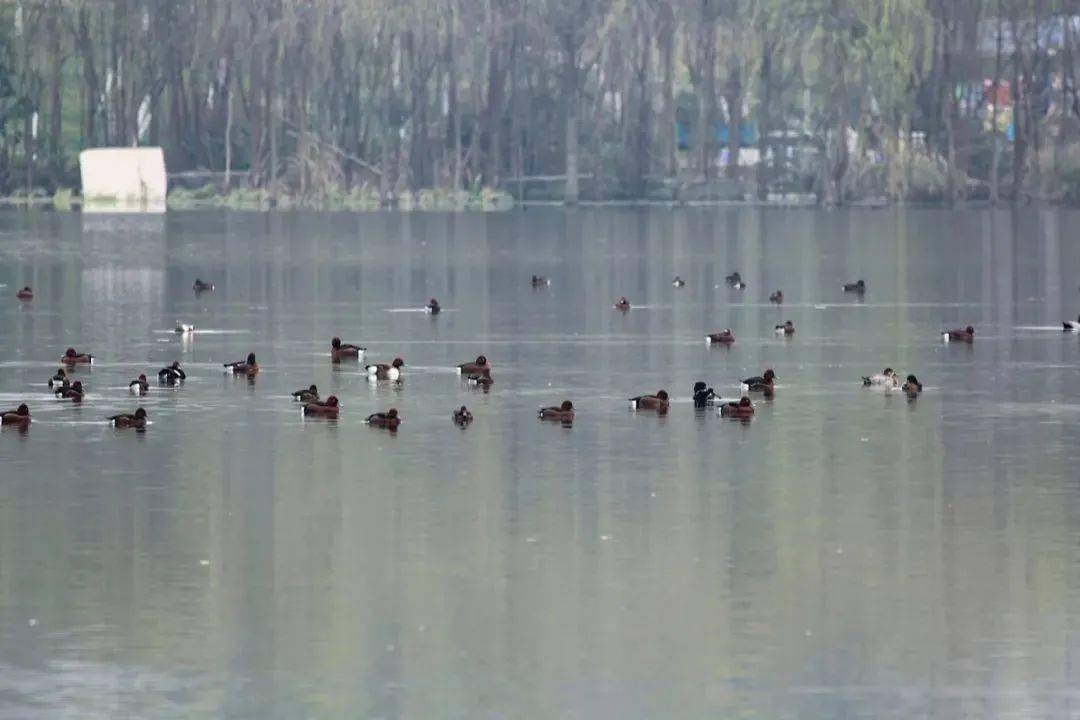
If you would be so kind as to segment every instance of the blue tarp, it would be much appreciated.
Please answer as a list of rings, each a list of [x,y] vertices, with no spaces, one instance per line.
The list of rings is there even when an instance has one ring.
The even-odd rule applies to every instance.
[[[745,122],[740,125],[740,142],[742,146],[750,146],[756,142],[756,129],[752,123]],[[679,148],[684,150],[689,147],[691,140],[689,132],[684,124],[677,122],[677,139]],[[716,127],[715,140],[721,147],[727,147],[729,138],[729,128],[727,124],[718,123]]]

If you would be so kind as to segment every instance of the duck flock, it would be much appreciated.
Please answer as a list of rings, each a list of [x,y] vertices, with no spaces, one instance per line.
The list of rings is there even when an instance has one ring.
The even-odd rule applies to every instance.
[[[695,408],[715,407],[719,415],[748,422],[755,414],[751,395],[771,399],[775,396],[777,375],[768,367],[761,375],[741,380],[741,397],[723,398],[704,382],[695,382],[692,398]],[[59,361],[60,368],[47,380],[47,387],[56,397],[76,403],[83,402],[86,392],[81,381],[74,378],[80,366],[92,365],[94,356],[69,347]],[[914,373],[903,377],[891,368],[885,368],[882,372],[862,377],[863,386],[882,388],[886,393],[901,392],[914,401],[924,388]],[[292,393],[292,397],[302,405],[305,417],[336,419],[341,411],[337,396],[322,397],[317,386],[313,384]],[[489,389],[493,382],[492,367],[486,356],[480,355],[475,360],[457,366],[457,371],[471,385]],[[631,409],[666,415],[670,408],[671,397],[665,389],[654,393],[629,399]],[[330,341],[329,354],[332,363],[361,362],[367,349],[335,337]],[[400,357],[387,364],[365,365],[366,375],[373,381],[398,381],[404,372],[405,362]],[[106,419],[117,428],[144,431],[149,420],[145,409],[137,406],[132,412],[110,416]],[[539,409],[538,418],[572,425],[576,413],[572,401],[564,400],[560,404]],[[253,380],[261,372],[255,353],[250,353],[245,359],[223,364],[225,372]],[[27,429],[32,421],[29,405],[23,402],[18,408],[0,413],[0,424]],[[396,431],[403,420],[396,408],[368,415],[366,422],[371,426]],[[157,371],[157,383],[168,386],[181,385],[188,377],[178,361]],[[944,342],[974,343],[975,331],[971,325],[964,328],[943,331],[941,337]],[[736,340],[730,328],[704,336],[707,343],[728,346]],[[150,382],[144,373],[129,382],[129,392],[137,397],[150,391]],[[453,421],[464,428],[473,421],[473,415],[465,405],[452,412]],[[861,296],[867,291],[865,280],[842,285],[843,292]],[[791,338],[795,333],[793,322],[787,321],[774,327],[776,335]],[[724,279],[732,289],[743,290],[748,286],[736,271]],[[197,295],[214,292],[216,285],[196,279],[192,288]],[[33,289],[25,286],[15,294],[23,303],[33,301]],[[617,311],[628,312],[633,307],[627,297],[620,297],[613,306]],[[433,297],[423,309],[434,316],[441,312],[441,305]],[[195,333],[194,325],[178,322],[174,331],[179,334]],[[550,286],[550,279],[534,275],[530,281],[534,288]],[[768,297],[772,304],[783,305],[783,291],[777,290]],[[1064,330],[1080,330],[1080,317],[1077,322],[1065,321]],[[676,288],[685,288],[686,282],[677,275],[671,284]]]

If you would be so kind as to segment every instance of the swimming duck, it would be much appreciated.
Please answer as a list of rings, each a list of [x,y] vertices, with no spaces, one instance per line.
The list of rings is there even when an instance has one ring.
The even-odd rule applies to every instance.
[[[915,375],[909,374],[902,388],[909,398],[915,398],[924,388]]]
[[[636,410],[654,410],[661,414],[667,414],[669,407],[669,398],[668,393],[664,390],[660,390],[654,395],[646,395],[634,397],[629,400],[631,409]]]
[[[438,315],[441,311],[441,307],[439,303],[436,298],[431,298],[428,303],[426,307],[427,312],[432,315]]]
[[[81,381],[76,381],[69,385],[65,385],[55,390],[54,393],[58,398],[65,399],[70,399],[75,402],[81,402],[85,395]]]
[[[898,379],[893,369],[887,367],[880,373],[869,376],[862,376],[863,386],[884,385],[897,385]]]
[[[781,290],[778,290],[769,296],[769,301],[774,304],[782,304],[784,300],[783,293]]]
[[[67,384],[69,381],[65,369],[61,367],[57,371],[48,381],[48,387],[51,388]]]
[[[724,404],[720,407],[720,416],[727,417],[738,419],[749,419],[754,415],[755,410],[749,398],[745,396],[738,401],[729,402]]]
[[[464,405],[453,412],[453,421],[458,425],[463,427],[469,425],[473,420],[473,415]]]
[[[789,336],[795,334],[795,328],[792,322],[790,320],[781,325],[776,325],[775,330],[776,334],[781,335]]]
[[[195,330],[195,326],[192,324],[188,324],[177,321],[174,331],[175,334],[192,334]]]
[[[401,422],[397,409],[391,408],[386,412],[375,413],[369,416],[366,421],[370,426],[388,429],[393,431],[397,429]]]
[[[631,305],[627,298],[623,295],[614,305],[615,309],[622,311],[627,311],[631,309]]]
[[[147,419],[147,412],[140,407],[135,410],[134,414],[120,414],[108,417],[108,419],[116,428],[123,429],[133,428],[139,430],[145,429]]]
[[[672,286],[676,288],[681,288],[685,287],[686,283],[682,278],[676,275],[672,282]]]
[[[7,426],[13,426],[23,428],[28,427],[31,422],[31,418],[27,404],[22,404],[15,410],[11,410],[0,413],[0,424]]]
[[[766,369],[763,376],[756,376],[742,380],[742,388],[743,392],[762,392],[769,396],[773,394],[775,388],[774,382],[777,377],[775,373],[772,369]]]
[[[353,344],[343,344],[339,337],[333,337],[331,343],[331,358],[333,363],[341,362],[342,359],[358,359],[366,352],[366,348]]]
[[[17,291],[16,295],[17,299],[22,300],[33,300],[33,293],[32,289],[28,286],[27,286]]]
[[[490,375],[491,370],[491,366],[485,355],[479,355],[474,362],[466,363],[457,366],[458,375]]]
[[[714,333],[706,336],[706,340],[707,344],[721,344],[730,345],[736,340],[731,330],[728,328],[719,333]]]
[[[149,384],[145,374],[140,374],[137,379],[133,380],[129,383],[129,392],[136,395],[143,395],[147,393],[149,389]]]
[[[550,286],[551,280],[543,276],[533,275],[531,279],[531,284],[533,288],[543,287]]]
[[[745,289],[746,285],[743,281],[739,272],[735,272],[725,277],[725,283],[735,289]]]
[[[207,283],[198,278],[196,278],[194,282],[193,289],[196,293],[209,292],[213,292],[215,289],[215,285],[211,283]]]
[[[319,392],[316,385],[312,384],[309,388],[297,390],[291,394],[294,399],[306,403],[314,402],[319,400]]]
[[[366,366],[367,375],[371,378],[381,380],[396,380],[400,378],[404,362],[399,356],[390,364],[374,364]]]
[[[543,420],[558,421],[568,423],[574,421],[575,413],[572,402],[566,400],[558,407],[551,407],[541,408],[538,413],[538,417]]]
[[[695,408],[703,408],[715,402],[718,398],[714,390],[708,387],[705,382],[699,381],[695,383],[693,391],[693,400]]]
[[[466,377],[468,385],[483,389],[485,392],[488,391],[493,383],[493,379],[490,374],[473,374]]]
[[[178,382],[186,381],[186,373],[182,370],[179,361],[175,361],[170,365],[162,368],[157,372],[159,382],[170,385],[174,385]]]
[[[1080,318],[1078,318],[1078,321],[1064,321],[1063,326],[1065,331],[1080,331]]]
[[[851,293],[864,294],[866,287],[866,283],[861,279],[854,283],[845,283],[842,290],[846,293]]]
[[[310,416],[332,418],[337,418],[339,414],[339,402],[337,396],[331,395],[323,402],[316,399],[308,402],[303,406],[303,415]]]
[[[63,364],[70,366],[80,364],[92,364],[93,360],[93,355],[86,353],[79,353],[73,348],[68,348],[60,361]]]
[[[954,341],[968,343],[973,343],[975,332],[974,328],[970,325],[963,329],[958,329],[943,331],[942,335],[942,339],[946,342]]]
[[[245,361],[238,361],[230,363],[222,363],[226,369],[236,375],[246,375],[249,377],[253,377],[258,374],[260,369],[254,353],[249,353]]]

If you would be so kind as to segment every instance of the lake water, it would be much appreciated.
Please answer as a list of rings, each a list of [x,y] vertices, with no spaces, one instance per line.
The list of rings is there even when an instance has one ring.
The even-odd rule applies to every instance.
[[[35,421],[27,433],[0,432],[0,718],[635,718],[1080,717],[1080,335],[1062,333],[1060,321],[1080,314],[1080,213],[1054,211],[538,209],[488,215],[172,213],[155,217],[4,212],[0,223],[0,407],[29,402]],[[696,379],[737,396],[738,380],[770,366],[780,378],[776,397],[747,425],[694,411],[688,396]],[[96,354],[81,408],[52,398],[44,384],[68,345]],[[404,382],[370,384],[357,364],[330,365],[331,336],[368,346],[369,361],[406,360]],[[860,377],[887,366],[920,376],[926,391],[915,402],[861,387]],[[305,421],[289,392],[312,383],[342,399],[340,421]],[[127,382],[177,359],[190,373],[185,385],[131,398]],[[482,353],[492,359],[495,383],[488,394],[466,387],[451,368]],[[676,398],[668,418],[629,411],[625,399],[663,387]],[[153,422],[144,434],[110,429],[102,419],[143,404]],[[536,420],[536,407],[567,399],[579,409],[572,429]],[[221,364],[253,351],[264,369],[253,384],[223,375]],[[364,426],[363,417],[394,405],[406,419],[397,435]],[[978,331],[973,346],[941,343],[939,330],[970,324]],[[708,348],[702,336],[729,326],[738,338],[731,348]],[[451,424],[451,410],[464,402],[477,418],[465,432]],[[859,277],[870,287],[862,302],[839,289]],[[169,332],[179,319],[202,330],[186,341]],[[793,339],[776,338],[772,326],[790,318],[798,329]],[[737,269],[750,287],[732,291],[722,278]],[[218,284],[214,294],[193,295],[195,276]],[[437,318],[418,311],[431,296],[445,307]],[[24,283],[37,291],[32,304],[13,300]],[[624,315],[611,308],[621,294],[637,306]],[[534,291],[531,274],[550,276],[551,287]],[[775,288],[785,291],[782,309],[765,300]]]

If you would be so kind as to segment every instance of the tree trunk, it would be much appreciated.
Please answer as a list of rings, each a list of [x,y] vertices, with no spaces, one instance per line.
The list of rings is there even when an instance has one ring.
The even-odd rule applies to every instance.
[[[677,172],[677,155],[676,126],[674,92],[674,74],[675,22],[673,9],[669,2],[663,2],[660,7],[658,42],[662,68],[662,97],[661,140],[660,145],[664,174],[668,177],[674,177]]]
[[[996,23],[996,37],[994,75],[992,85],[992,93],[991,132],[993,140],[991,164],[990,187],[990,201],[992,205],[997,205],[1000,201],[999,178],[1000,152],[1000,134],[998,130],[999,104],[998,99],[1000,88],[1002,65],[1003,26],[1002,9],[1002,0],[997,0]]]
[[[738,174],[739,162],[742,144],[741,129],[743,118],[743,101],[741,80],[739,76],[740,68],[733,66],[730,71],[734,75],[728,85],[728,91],[725,98],[728,106],[728,160],[725,170],[728,178],[736,178]]]

